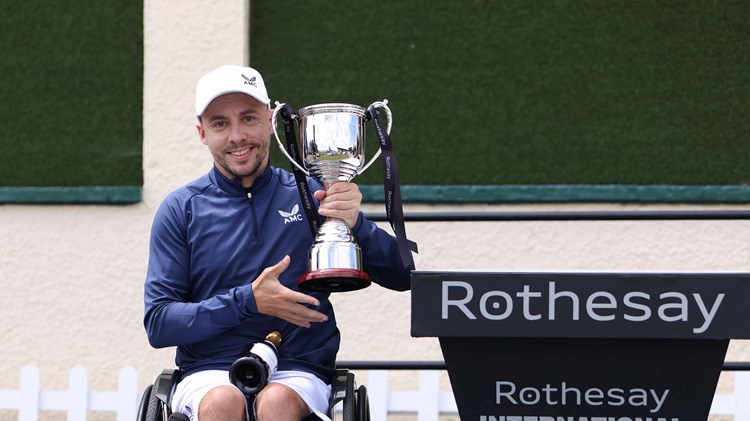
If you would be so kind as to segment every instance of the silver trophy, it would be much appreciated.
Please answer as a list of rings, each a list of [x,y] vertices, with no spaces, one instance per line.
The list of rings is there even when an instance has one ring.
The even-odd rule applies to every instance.
[[[348,182],[363,172],[377,159],[381,152],[379,148],[368,163],[365,159],[365,122],[366,108],[352,104],[336,103],[321,104],[304,107],[297,112],[298,130],[297,147],[302,155],[303,166],[299,165],[289,154],[276,133],[277,114],[285,104],[278,102],[271,117],[275,137],[283,154],[300,170],[317,181],[326,188],[336,182]],[[362,269],[361,250],[350,229],[343,220],[328,217],[318,231],[310,252],[309,271],[298,280],[300,288],[312,291],[335,292],[359,290],[370,285],[372,279]],[[385,111],[387,120],[387,133],[391,130],[392,115],[386,100],[370,105]]]

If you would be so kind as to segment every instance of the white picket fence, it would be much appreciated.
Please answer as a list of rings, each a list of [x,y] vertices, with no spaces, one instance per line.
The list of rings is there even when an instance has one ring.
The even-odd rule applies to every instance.
[[[0,410],[18,410],[18,421],[36,421],[40,411],[51,410],[66,411],[68,421],[85,421],[89,411],[96,411],[117,412],[117,421],[136,421],[137,408],[140,397],[137,371],[130,367],[122,368],[119,373],[118,390],[114,392],[93,392],[89,391],[88,373],[87,368],[80,366],[76,366],[71,369],[69,376],[69,387],[67,391],[41,391],[40,386],[40,373],[38,367],[29,364],[21,369],[20,390],[0,389]]]
[[[29,365],[22,368],[21,373],[20,390],[0,389],[0,410],[18,411],[18,421],[37,421],[40,411],[66,411],[68,421],[86,421],[88,413],[92,411],[116,412],[116,421],[135,421],[140,393],[136,369],[128,367],[121,369],[119,375],[118,390],[113,392],[93,392],[89,390],[88,373],[86,367],[78,366],[72,368],[69,375],[69,388],[65,391],[44,391],[40,389],[40,372],[36,366]],[[411,391],[389,391],[387,370],[368,370],[366,385],[370,402],[372,421],[386,421],[389,413],[416,414],[418,421],[437,421],[440,416],[458,416],[455,401],[451,392],[441,391],[439,387],[440,370],[419,370],[419,390]],[[732,415],[735,421],[750,421],[750,372],[736,371],[733,394],[716,394],[711,409],[711,415]]]

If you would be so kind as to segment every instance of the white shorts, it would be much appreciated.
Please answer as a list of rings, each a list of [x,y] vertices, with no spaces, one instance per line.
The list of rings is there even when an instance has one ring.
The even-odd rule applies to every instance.
[[[194,373],[184,378],[177,385],[171,403],[172,411],[182,413],[188,416],[191,421],[199,421],[198,410],[201,400],[212,388],[224,385],[235,386],[230,383],[227,371],[217,370],[207,370]],[[314,375],[299,371],[277,371],[270,377],[269,381],[286,385],[295,391],[315,414],[324,421],[331,420],[328,416],[328,410],[331,392],[331,387]]]

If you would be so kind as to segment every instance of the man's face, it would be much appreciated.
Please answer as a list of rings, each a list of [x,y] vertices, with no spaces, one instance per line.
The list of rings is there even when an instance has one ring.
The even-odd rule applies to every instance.
[[[256,178],[267,168],[271,130],[271,113],[267,106],[250,96],[243,93],[229,93],[221,96],[212,101],[206,109],[197,128],[202,141],[209,149],[220,172],[229,179],[241,178],[243,187],[250,187]]]

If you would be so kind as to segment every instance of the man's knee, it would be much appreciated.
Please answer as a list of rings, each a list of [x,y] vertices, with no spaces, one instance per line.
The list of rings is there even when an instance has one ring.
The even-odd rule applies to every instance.
[[[257,416],[259,420],[277,419],[302,419],[309,411],[307,405],[299,395],[292,389],[284,385],[276,383],[269,383],[258,395],[255,403]]]
[[[199,417],[202,421],[223,420],[234,420],[241,421],[245,419],[245,410],[246,400],[244,395],[237,389],[231,386],[218,386],[213,388],[201,399],[199,409]]]

